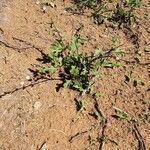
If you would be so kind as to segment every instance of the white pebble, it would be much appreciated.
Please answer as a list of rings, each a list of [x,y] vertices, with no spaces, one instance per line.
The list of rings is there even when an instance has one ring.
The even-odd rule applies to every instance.
[[[32,78],[28,75],[27,77],[26,75],[26,79],[29,80]]]
[[[40,108],[42,104],[40,104],[42,103],[38,101],[34,103],[34,107],[36,110]]]
[[[55,4],[51,2],[50,4],[53,9],[55,6]]]
[[[20,85],[22,86],[26,83],[23,81],[19,83],[21,84]]]
[[[40,1],[36,1],[36,4],[39,5],[40,3]]]
[[[116,57],[116,60],[120,60],[120,58],[118,57]]]
[[[46,10],[46,6],[43,6],[43,10],[45,11]]]

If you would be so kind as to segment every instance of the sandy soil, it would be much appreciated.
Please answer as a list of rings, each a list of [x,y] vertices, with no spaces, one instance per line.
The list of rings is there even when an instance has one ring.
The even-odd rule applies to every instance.
[[[97,138],[104,135],[106,139],[103,143],[102,150],[145,150],[141,149],[143,140],[147,150],[150,149],[150,84],[150,53],[145,52],[145,48],[150,47],[150,20],[144,17],[145,12],[150,14],[150,10],[148,7],[148,1],[144,1],[146,6],[137,11],[139,18],[138,30],[139,40],[139,49],[141,53],[141,60],[139,64],[135,60],[137,49],[130,38],[128,38],[122,30],[115,30],[103,24],[99,26],[93,23],[90,17],[83,15],[74,15],[65,11],[65,8],[71,5],[69,0],[65,2],[56,0],[55,7],[46,6],[46,11],[43,10],[43,5],[39,4],[34,0],[0,0],[0,96],[0,150],[98,150],[101,143]],[[95,85],[96,89],[102,93],[102,96],[98,99],[98,103],[102,111],[107,119],[107,123],[103,125],[103,121],[97,120],[91,115],[94,111],[93,102],[90,97],[83,97],[86,104],[86,110],[80,113],[77,112],[75,99],[79,93],[66,89],[61,89],[58,93],[55,88],[60,81],[54,80],[45,81],[23,89],[22,87],[34,83],[33,76],[29,69],[32,69],[41,64],[37,59],[42,57],[42,53],[48,53],[48,49],[55,39],[56,27],[65,41],[69,41],[81,24],[83,25],[82,36],[91,38],[90,42],[83,46],[84,51],[88,53],[92,49],[97,46],[104,48],[109,48],[111,44],[111,39],[114,34],[118,37],[121,46],[127,53],[122,58],[122,66],[114,69],[104,68],[101,71],[101,77]],[[135,123],[125,120],[120,121],[111,116],[116,115],[114,106],[128,113]],[[125,75],[128,75],[132,70],[132,78],[136,80],[141,80],[145,83],[144,86],[133,86],[133,81],[129,82],[125,82]],[[30,75],[31,81],[25,78]],[[51,26],[53,21],[55,28]]]

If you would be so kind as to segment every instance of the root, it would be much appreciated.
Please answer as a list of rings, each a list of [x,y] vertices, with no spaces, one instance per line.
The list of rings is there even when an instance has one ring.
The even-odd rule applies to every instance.
[[[20,87],[18,87],[10,91],[7,91],[1,94],[0,93],[0,98],[1,98],[9,94],[12,94],[18,91],[23,90],[27,88],[32,87],[41,83],[44,83],[51,80],[60,80],[62,79],[50,78],[45,78],[45,79],[38,81],[40,80],[34,81],[31,83],[30,83],[27,85]]]
[[[144,140],[141,134],[138,129],[137,125],[135,123],[133,126],[133,131],[137,140],[138,140],[138,150],[146,150],[146,148]]]

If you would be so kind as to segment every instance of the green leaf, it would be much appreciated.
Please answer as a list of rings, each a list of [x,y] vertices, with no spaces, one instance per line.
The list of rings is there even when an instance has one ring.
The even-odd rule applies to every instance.
[[[144,86],[145,85],[144,81],[140,80],[135,80],[134,79],[133,84],[136,88],[137,85],[141,85]]]
[[[101,49],[96,49],[94,53],[94,56],[103,55],[104,53],[105,52]]]
[[[125,75],[125,81],[130,82],[132,78],[132,71],[129,71],[131,72],[127,75]]]
[[[140,7],[141,3],[141,0],[126,0],[128,6],[133,7]]]
[[[115,48],[118,42],[117,38],[118,37],[114,36],[112,38],[112,48]]]
[[[93,94],[95,95],[93,96],[97,97],[101,97],[103,94],[101,92],[97,92]]]
[[[150,48],[148,47],[143,50],[146,52],[150,52]]]
[[[80,106],[79,111],[83,111],[85,108],[85,102],[82,100],[80,100],[79,103],[79,108]]]
[[[96,111],[94,113],[96,117],[96,119],[100,120],[98,119],[102,118],[102,114],[100,112]]]
[[[112,62],[114,63],[109,63],[104,66],[107,67],[112,68],[116,67],[117,68],[121,66],[121,63],[119,62]]]
[[[81,83],[79,83],[75,82],[73,86],[73,87],[81,92],[84,92],[85,90],[85,88],[84,90]]]
[[[74,76],[78,76],[79,74],[79,69],[75,66],[71,66],[71,68],[70,73]]]
[[[54,56],[58,56],[64,49],[65,47],[64,43],[60,40],[56,40],[52,45],[52,47],[50,49],[50,57]]]
[[[124,120],[128,120],[129,118],[128,114],[122,110],[118,108],[114,107],[115,111],[116,111],[116,115],[113,115],[113,117],[117,118],[115,119]]]
[[[80,46],[80,45],[86,40],[81,38],[81,37],[75,35],[75,36],[72,37],[72,40],[69,46],[70,49],[72,53],[77,54],[78,54],[78,50]]]
[[[65,80],[64,85],[63,83],[64,88],[70,88],[71,84],[72,86],[72,81],[70,80]]]
[[[78,50],[79,46],[78,37],[74,36],[72,37],[72,41],[70,45],[71,50],[74,51]]]
[[[40,68],[39,67],[38,72],[43,74],[50,73],[55,73],[56,69],[55,67],[51,66],[50,67],[46,67]]]
[[[115,53],[119,55],[125,53],[125,51],[120,48],[115,48],[114,50],[114,54]]]

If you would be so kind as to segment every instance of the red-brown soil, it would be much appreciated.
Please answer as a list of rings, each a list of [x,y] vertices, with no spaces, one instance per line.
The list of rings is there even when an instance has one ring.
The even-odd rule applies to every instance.
[[[47,6],[44,12],[41,5],[37,4],[35,0],[2,0],[0,3],[0,95],[4,95],[0,97],[0,150],[98,150],[101,142],[96,139],[102,136],[103,132],[107,138],[103,145],[102,149],[107,150],[138,150],[143,140],[147,150],[150,149],[150,69],[150,53],[143,51],[150,46],[150,20],[149,16],[150,12],[148,1],[144,1],[145,5],[137,11],[139,18],[139,26],[138,30],[139,40],[139,49],[141,53],[141,59],[139,64],[134,60],[136,49],[132,42],[124,33],[122,30],[115,30],[103,24],[99,26],[93,23],[90,17],[83,15],[74,15],[65,11],[65,8],[71,5],[70,1],[55,0],[56,7]],[[93,101],[89,96],[82,97],[86,104],[86,110],[80,113],[76,109],[76,104],[74,100],[77,97],[78,93],[68,89],[61,89],[58,93],[55,88],[60,81],[54,80],[39,83],[35,85],[6,94],[5,93],[22,87],[22,83],[25,86],[33,82],[26,79],[27,76],[33,77],[28,68],[34,68],[41,63],[36,58],[42,58],[41,52],[46,53],[55,39],[55,30],[51,25],[52,21],[65,41],[68,42],[82,23],[83,29],[80,34],[84,37],[89,37],[92,39],[82,47],[85,52],[90,52],[97,46],[106,49],[110,47],[112,35],[116,35],[118,37],[121,47],[126,50],[126,54],[122,58],[122,66],[114,69],[104,68],[100,71],[101,78],[95,84],[96,89],[103,94],[98,100],[99,106],[107,120],[105,125],[99,120],[97,120],[89,114],[94,113]],[[126,120],[118,120],[111,116],[116,115],[114,106],[128,113],[130,117],[136,123],[132,123]],[[146,84],[133,87],[133,81],[125,83],[125,75],[128,75],[132,71],[132,78],[136,80],[141,80]],[[138,130],[142,137],[136,137],[140,134],[135,134]],[[143,17],[147,12],[148,18]]]

